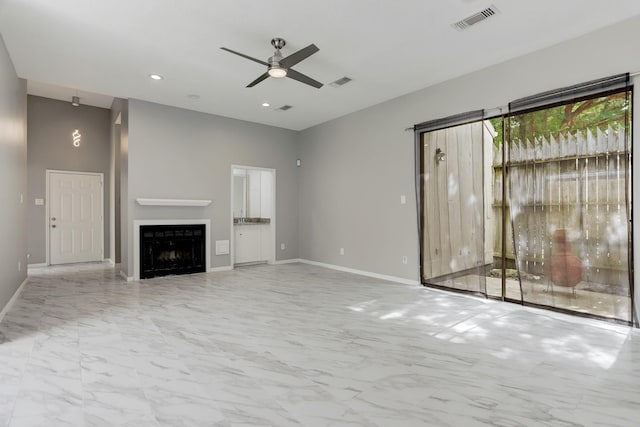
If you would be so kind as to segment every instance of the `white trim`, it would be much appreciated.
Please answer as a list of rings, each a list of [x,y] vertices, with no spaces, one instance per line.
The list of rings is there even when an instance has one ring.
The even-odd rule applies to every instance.
[[[298,259],[293,259],[278,260],[273,263],[277,265],[294,263],[299,263],[303,262],[301,259],[297,258]]]
[[[50,174],[55,173],[60,174],[83,175],[99,176],[101,180],[101,209],[100,213],[101,217],[101,235],[102,245],[101,252],[104,257],[105,238],[104,233],[104,223],[105,219],[104,208],[105,203],[104,184],[104,173],[94,172],[88,172],[70,171],[50,169],[46,169],[45,210],[45,262],[47,266],[51,265],[50,260],[50,225],[49,221],[50,215],[49,211],[50,201]]]
[[[27,264],[27,268],[30,269],[28,268],[34,269],[47,267],[48,265],[45,263],[35,263],[33,264]]]
[[[632,172],[632,217],[627,224],[632,228],[632,241],[633,255],[632,266],[640,262],[640,228],[636,228],[636,224],[640,224],[640,196],[640,174]],[[632,103],[633,107],[632,128],[632,153],[640,153],[640,118],[638,112],[640,109],[640,90],[636,87],[633,93],[633,98]],[[634,296],[635,300],[633,306],[635,311],[632,315],[634,319],[634,326],[639,327],[640,323],[638,316],[640,309],[640,268],[633,271],[633,285],[635,289]],[[633,74],[632,82],[635,86],[640,85],[640,76]]]
[[[137,203],[142,206],[191,206],[200,207],[209,206],[212,201],[203,199],[169,199],[147,198],[136,198]]]
[[[176,219],[162,220],[156,220],[145,219],[141,220],[133,220],[133,264],[134,272],[132,280],[140,280],[140,226],[145,225],[176,225],[205,224],[205,230],[206,266],[205,272],[211,270],[211,259],[212,255],[211,250],[211,221],[208,219],[194,219],[180,220]]]
[[[106,258],[102,261],[106,263],[107,263],[111,266],[114,267],[115,265],[114,261],[110,258]]]
[[[235,264],[235,231],[233,219],[234,219],[234,207],[233,168],[266,171],[272,173],[272,210],[269,224],[271,233],[272,245],[273,245],[270,257],[267,261],[268,264],[276,264],[276,254],[279,247],[276,240],[276,184],[276,168],[269,168],[243,165],[231,164],[230,171],[230,239],[229,252],[232,269]]]
[[[346,267],[324,263],[304,259],[300,259],[299,262],[331,269],[345,272],[360,275],[403,284],[421,286],[420,282],[416,280],[407,279],[394,276],[385,275]]]
[[[210,268],[208,271],[210,272],[214,272],[229,271],[233,270],[233,266],[229,265],[230,266],[223,266]]]
[[[4,317],[14,304],[19,297],[28,281],[28,277],[24,279],[24,280],[21,284],[17,289],[11,298],[0,312],[0,321],[2,321]]]
[[[127,276],[127,274],[125,272],[121,271],[120,270],[119,275],[128,282],[134,281],[134,278],[130,276]]]

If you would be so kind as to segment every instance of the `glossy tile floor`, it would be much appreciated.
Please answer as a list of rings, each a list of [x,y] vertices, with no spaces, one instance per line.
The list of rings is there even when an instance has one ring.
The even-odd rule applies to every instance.
[[[163,278],[125,284],[112,270],[101,266],[66,267],[34,271],[22,295],[0,324],[0,425],[19,426],[451,426],[640,426],[640,334],[630,328],[507,304],[377,280],[301,264],[246,267],[227,272]]]

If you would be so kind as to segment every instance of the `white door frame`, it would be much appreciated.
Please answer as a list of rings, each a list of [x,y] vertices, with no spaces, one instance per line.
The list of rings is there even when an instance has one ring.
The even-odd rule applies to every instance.
[[[272,173],[273,182],[272,201],[272,214],[270,220],[270,228],[273,247],[268,260],[267,259],[268,264],[275,264],[277,250],[276,233],[276,169],[252,166],[232,164],[230,170],[230,243],[229,247],[230,259],[230,266],[233,270],[235,262],[235,232],[233,219],[234,213],[233,214],[234,206],[233,171],[234,168],[263,171],[267,171]]]
[[[47,266],[50,265],[50,225],[49,221],[50,217],[49,209],[50,203],[50,176],[52,173],[65,174],[99,176],[101,180],[101,230],[102,252],[102,258],[104,258],[104,212],[104,174],[95,172],[85,172],[71,171],[47,169],[46,172],[45,218],[46,257],[45,262]]]

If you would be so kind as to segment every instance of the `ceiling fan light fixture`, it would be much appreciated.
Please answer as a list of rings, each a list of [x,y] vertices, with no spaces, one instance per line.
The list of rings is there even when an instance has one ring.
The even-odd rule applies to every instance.
[[[277,67],[270,67],[268,71],[269,76],[276,78],[281,78],[286,77],[287,73],[287,70],[283,68]]]

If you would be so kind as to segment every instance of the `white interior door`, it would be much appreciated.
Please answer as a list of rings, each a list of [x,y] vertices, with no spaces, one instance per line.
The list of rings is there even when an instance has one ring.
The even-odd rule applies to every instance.
[[[50,264],[60,264],[99,261],[103,260],[103,181],[102,174],[96,174],[57,172],[49,171],[49,216],[48,220],[50,259]]]

